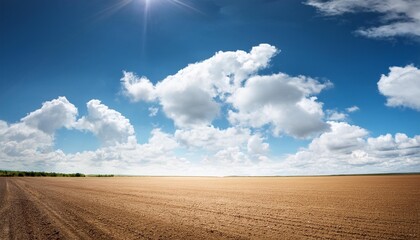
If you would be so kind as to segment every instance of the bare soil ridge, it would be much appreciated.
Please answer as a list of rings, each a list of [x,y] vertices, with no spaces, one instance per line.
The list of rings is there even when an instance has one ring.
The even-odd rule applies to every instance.
[[[317,239],[321,238],[330,239],[420,239],[420,175],[386,176],[294,177],[244,177],[222,178],[194,177],[125,177],[103,178],[12,178],[0,177],[0,239]]]

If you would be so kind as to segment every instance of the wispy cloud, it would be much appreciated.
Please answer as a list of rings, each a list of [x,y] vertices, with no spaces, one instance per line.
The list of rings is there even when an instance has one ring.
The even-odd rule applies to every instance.
[[[148,109],[149,113],[149,117],[153,117],[156,116],[159,111],[159,108],[155,107],[149,107]]]
[[[364,36],[372,38],[385,38],[403,36],[420,37],[420,2],[416,0],[330,0],[326,1],[322,0],[308,0],[305,4],[315,7],[323,14],[329,16],[335,16],[342,15],[346,13],[371,12],[377,13],[381,16],[378,20],[378,26],[363,26],[359,29],[355,31]]]
[[[357,106],[354,106],[346,108],[346,110],[348,113],[352,113],[360,110],[361,109]]]

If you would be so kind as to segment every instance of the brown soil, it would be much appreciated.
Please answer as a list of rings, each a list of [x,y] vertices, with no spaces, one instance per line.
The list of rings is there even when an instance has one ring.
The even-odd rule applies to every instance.
[[[398,175],[392,176],[293,177],[244,177],[222,178],[187,177],[130,177],[98,178],[0,178],[0,239],[320,239],[420,239],[420,175]]]

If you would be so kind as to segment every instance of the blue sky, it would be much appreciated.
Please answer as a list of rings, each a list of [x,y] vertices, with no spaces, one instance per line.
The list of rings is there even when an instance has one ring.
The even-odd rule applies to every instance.
[[[171,0],[23,1],[6,1],[0,4],[0,126],[1,140],[0,167],[10,169],[70,172],[175,175],[278,175],[420,171],[420,16],[420,4],[411,0],[363,1],[335,0],[326,1],[194,0]]]

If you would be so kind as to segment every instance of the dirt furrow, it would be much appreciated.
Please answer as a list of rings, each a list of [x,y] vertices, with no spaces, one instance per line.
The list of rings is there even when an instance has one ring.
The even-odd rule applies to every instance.
[[[27,185],[19,182],[18,187],[22,189],[31,201],[42,211],[43,211],[48,219],[53,222],[54,227],[58,229],[66,239],[90,239],[94,238],[99,239],[112,239],[111,235],[107,234],[99,228],[98,228],[96,224],[93,224],[80,217],[80,213],[72,210],[69,205],[62,204],[60,201],[50,201],[54,200],[48,195],[42,192],[34,191],[34,189],[30,189]]]
[[[234,213],[234,211],[228,212],[197,207],[192,208],[188,206],[178,205],[181,203],[170,203],[159,201],[161,199],[155,199],[155,201],[150,201],[147,197],[143,197],[140,199],[131,194],[125,194],[124,197],[131,196],[127,201],[136,208],[140,204],[145,205],[149,205],[151,209],[171,209],[166,213],[180,218],[184,216],[190,217],[189,212],[194,212],[194,215],[205,215],[219,216],[215,218],[230,217],[233,219],[246,220],[252,224],[254,228],[258,227],[274,234],[283,232],[282,230],[275,227],[267,227],[268,225],[291,229],[296,233],[312,232],[313,234],[327,230],[332,235],[336,237],[345,236],[352,236],[355,238],[375,238],[382,237],[391,238],[394,234],[387,231],[381,224],[372,222],[368,226],[372,228],[372,229],[365,228],[367,219],[361,219],[364,221],[357,223],[349,221],[346,225],[350,225],[352,230],[347,230],[344,228],[331,223],[315,222],[309,222],[302,217],[296,217],[288,216],[284,214],[280,215],[261,215],[261,212],[257,215],[243,213],[242,215]],[[249,225],[248,223],[237,223],[236,227],[241,226],[242,229],[234,233],[239,235],[243,229],[247,229]]]
[[[7,180],[3,181],[0,181],[0,198],[1,196],[0,205],[0,216],[2,216],[2,221],[0,221],[0,228],[1,230],[0,235],[0,239],[5,239],[9,238],[10,234],[10,220],[8,216],[11,214],[7,211],[10,211],[11,207],[10,195],[9,184]]]

